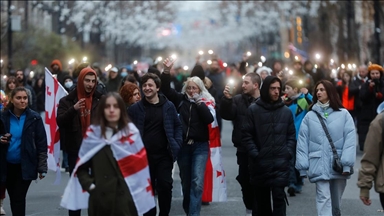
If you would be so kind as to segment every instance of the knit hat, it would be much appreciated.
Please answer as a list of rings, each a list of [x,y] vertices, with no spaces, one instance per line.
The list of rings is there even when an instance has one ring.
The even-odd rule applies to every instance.
[[[53,60],[50,66],[52,69],[53,67],[53,65],[58,65],[59,66],[59,70],[62,71],[62,65],[60,61],[61,60],[56,59],[54,60]]]
[[[195,66],[192,70],[191,75],[190,73],[190,77],[196,76],[200,78],[200,79],[204,81],[205,77],[205,73],[204,70],[201,65],[195,65]]]
[[[368,78],[371,79],[370,74],[371,71],[374,70],[378,70],[380,73],[380,77],[382,77],[384,72],[384,71],[383,67],[377,64],[371,64],[368,68]]]

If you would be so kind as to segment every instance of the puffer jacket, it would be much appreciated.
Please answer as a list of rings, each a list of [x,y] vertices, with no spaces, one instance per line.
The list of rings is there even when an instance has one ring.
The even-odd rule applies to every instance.
[[[22,176],[23,180],[33,180],[37,179],[38,173],[47,173],[47,139],[45,130],[43,122],[39,114],[29,108],[25,109],[26,117],[22,133],[21,146],[20,144],[21,152],[21,162]],[[1,144],[0,149],[0,182],[5,182],[7,170],[6,169],[6,157],[8,149],[8,145]],[[1,120],[4,125],[6,133],[10,131],[10,119],[14,116],[8,109],[1,114]]]
[[[360,196],[369,197],[369,191],[372,187],[372,183],[375,182],[374,187],[376,192],[380,193],[384,193],[384,141],[383,137],[384,121],[384,113],[380,113],[382,114],[377,115],[375,119],[371,122],[365,143],[364,148],[364,153],[361,160],[361,167],[359,171],[358,181],[357,184],[360,189]]]
[[[351,167],[353,167],[356,159],[356,134],[354,122],[351,116],[347,110],[341,107],[340,111],[335,111],[330,107],[324,110],[319,105],[314,104],[311,111],[305,116],[300,127],[299,135],[297,144],[296,159],[296,163],[295,167],[299,170],[302,177],[307,175],[311,183],[322,180],[341,179],[349,179],[350,176],[341,175],[332,169],[333,155],[332,149],[320,122],[317,116],[313,111],[318,112],[322,117],[326,125],[336,149],[338,155],[341,160],[344,172],[349,172]],[[328,112],[328,116],[326,119],[324,112]]]
[[[296,135],[292,114],[290,110],[283,102],[280,97],[275,103],[270,103],[269,90],[271,82],[275,80],[281,83],[279,79],[275,77],[267,77],[264,81],[261,90],[261,97],[253,104],[248,108],[247,119],[244,124],[242,131],[242,142],[246,146],[250,160],[250,168],[251,184],[259,186],[282,187],[288,186],[290,169],[290,161],[294,156],[296,141],[295,137]]]

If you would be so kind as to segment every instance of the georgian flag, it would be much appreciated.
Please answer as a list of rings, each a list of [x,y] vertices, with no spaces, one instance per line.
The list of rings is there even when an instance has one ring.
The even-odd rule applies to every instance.
[[[204,181],[204,187],[203,191],[202,202],[223,202],[227,200],[227,189],[225,176],[225,172],[222,165],[221,152],[221,144],[220,131],[216,117],[215,105],[213,101],[209,101],[203,98],[202,101],[206,104],[214,118],[214,120],[209,126],[209,144],[210,150],[209,155],[206,166]]]
[[[109,139],[101,138],[101,130],[100,126],[91,125],[88,129],[81,145],[79,152],[79,157],[73,172],[66,188],[60,205],[65,208],[72,210],[84,209],[88,208],[89,193],[83,190],[78,179],[76,174],[78,167],[90,160],[94,155],[106,145],[110,145],[113,155],[116,160],[122,175],[129,189],[139,215],[146,213],[155,206],[155,201],[154,194],[152,189],[146,152],[138,130],[133,123],[129,123],[127,128],[124,129],[115,134]]]
[[[45,84],[46,88],[45,93],[45,119],[44,121],[48,144],[48,161],[47,159],[48,169],[56,172],[56,179],[54,184],[60,184],[61,177],[60,166],[60,136],[59,129],[56,122],[57,110],[59,103],[60,99],[68,94],[58,81],[46,67],[45,70]]]

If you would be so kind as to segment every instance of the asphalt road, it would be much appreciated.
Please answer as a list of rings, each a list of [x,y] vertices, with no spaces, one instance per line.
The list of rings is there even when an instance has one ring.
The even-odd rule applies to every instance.
[[[222,133],[222,151],[223,165],[226,173],[227,189],[227,194],[228,198],[227,202],[217,203],[212,203],[207,206],[202,206],[201,215],[206,216],[214,215],[227,216],[232,216],[245,215],[245,208],[242,202],[241,193],[239,185],[235,178],[237,174],[237,167],[235,153],[235,149],[231,142],[232,122],[224,121]],[[62,173],[60,185],[53,185],[55,174],[50,171],[46,178],[36,183],[32,182],[27,197],[27,202],[26,213],[30,216],[55,216],[68,215],[66,210],[59,205],[64,189],[69,178],[68,174]],[[377,215],[383,216],[384,214],[377,211],[381,207],[378,194],[371,189],[372,206],[367,206],[363,205],[359,198],[359,190],[356,185],[357,179],[357,173],[362,154],[358,149],[357,156],[357,161],[355,167],[355,173],[347,183],[347,186],[342,199],[342,215],[370,216]],[[287,215],[316,215],[315,196],[315,185],[310,183],[306,180],[302,193],[294,197],[288,197],[289,201],[289,205],[287,208]],[[185,216],[182,207],[182,201],[180,181],[178,168],[176,166],[174,176],[174,185],[172,207],[170,216]],[[8,197],[4,202],[4,207],[6,212],[11,215]],[[87,211],[83,210],[81,215],[87,215]]]

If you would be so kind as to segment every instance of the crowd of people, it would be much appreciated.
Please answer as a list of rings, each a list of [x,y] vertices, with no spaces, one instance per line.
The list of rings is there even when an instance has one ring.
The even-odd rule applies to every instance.
[[[179,168],[183,195],[183,209],[187,215],[200,215],[201,205],[205,203],[203,199],[205,171],[210,152],[210,124],[217,124],[221,130],[223,119],[233,121],[232,141],[236,150],[238,173],[236,180],[240,183],[246,215],[286,215],[287,195],[295,196],[301,193],[305,178],[316,185],[316,205],[318,215],[341,215],[341,199],[348,180],[354,172],[357,147],[364,152],[358,174],[358,186],[361,192],[360,198],[364,204],[370,205],[369,191],[374,184],[384,207],[384,135],[384,123],[382,111],[384,107],[384,68],[378,64],[362,65],[355,70],[341,67],[335,73],[324,65],[317,67],[309,61],[293,61],[290,73],[283,61],[275,61],[270,66],[248,65],[248,58],[245,54],[238,63],[226,67],[216,55],[209,65],[198,58],[189,75],[173,65],[174,61],[168,58],[151,66],[142,76],[136,71],[113,67],[104,72],[94,65],[82,63],[69,73],[64,71],[59,60],[53,60],[50,69],[52,73],[68,93],[59,103],[57,110],[57,122],[63,154],[62,168],[70,174],[72,182],[77,182],[83,190],[89,192],[89,200],[85,205],[89,215],[169,215],[171,209],[173,184],[172,171],[176,162]],[[44,178],[47,172],[47,141],[43,121],[45,114],[45,85],[43,75],[32,80],[27,78],[23,70],[17,70],[7,78],[1,102],[3,106],[0,125],[0,200],[1,214],[5,214],[2,205],[7,190],[13,215],[26,215],[26,196],[31,180]],[[61,203],[68,208],[70,216],[81,215],[81,208],[70,202],[65,194]],[[154,202],[144,202],[140,200],[151,192],[158,197],[158,209]],[[121,155],[132,155],[144,165],[140,168],[124,159]],[[68,184],[66,192],[70,193],[72,184]]]

